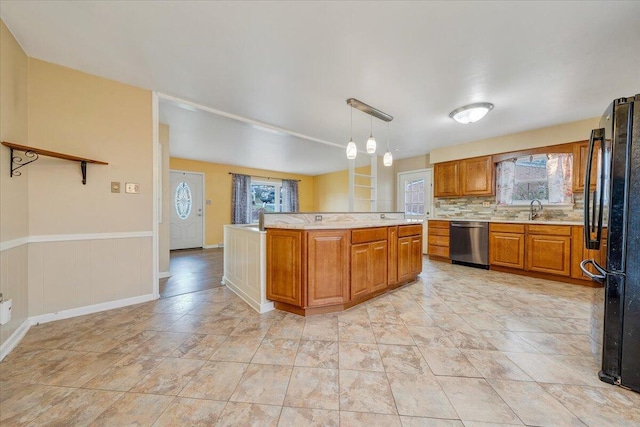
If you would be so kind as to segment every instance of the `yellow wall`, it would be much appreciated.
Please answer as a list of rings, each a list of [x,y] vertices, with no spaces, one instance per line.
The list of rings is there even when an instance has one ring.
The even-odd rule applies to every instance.
[[[29,222],[31,235],[148,231],[152,231],[152,182],[153,176],[151,92],[35,59],[29,58],[29,142],[31,146],[109,162],[108,166],[88,164],[87,169],[87,185],[82,185],[79,163],[44,157],[39,160],[37,166],[30,169],[29,192],[31,204]],[[110,181],[140,183],[140,194],[110,193]]]
[[[572,122],[513,134],[435,149],[430,154],[430,162],[435,163],[473,157],[553,145],[589,139],[591,130],[598,127],[600,117]]]
[[[349,170],[340,171],[316,176],[313,178],[314,184],[313,207],[316,212],[349,212]],[[367,202],[355,201],[353,210],[366,212],[370,210],[370,204]],[[370,197],[367,189],[357,188],[355,195],[355,199],[366,198]],[[356,177],[356,185],[370,185],[370,180],[362,177]],[[355,169],[357,173],[366,174],[370,174],[371,166],[366,166]]]
[[[29,234],[29,212],[28,189],[29,175],[28,166],[22,168],[22,175],[10,178],[10,149],[0,145],[0,242],[7,245],[0,253],[0,289],[5,299],[13,299],[12,321],[0,327],[0,345],[4,343],[28,317],[28,245],[24,242]],[[0,140],[28,146],[28,122],[27,99],[28,75],[28,59],[4,23],[0,19]],[[10,241],[14,241],[13,247],[9,248]],[[21,240],[22,244],[16,243],[16,240]]]
[[[394,161],[395,172],[397,173],[417,170],[426,169],[432,167],[430,160],[430,154],[424,155],[401,159]]]
[[[232,178],[229,172],[249,175],[266,176],[279,179],[299,179],[299,208],[301,212],[309,212],[314,210],[314,179],[310,176],[290,174],[258,169],[246,168],[222,164],[204,162],[171,157],[170,162],[170,170],[176,170],[205,173],[205,200],[211,200],[211,205],[205,205],[205,228],[206,232],[205,241],[206,246],[223,244],[223,225],[231,223],[231,200]]]

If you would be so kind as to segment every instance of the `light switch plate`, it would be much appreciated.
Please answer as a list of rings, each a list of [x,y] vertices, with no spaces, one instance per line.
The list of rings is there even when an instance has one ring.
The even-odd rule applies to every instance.
[[[139,192],[139,187],[140,187],[139,183],[125,183],[125,193],[134,194],[138,194]]]
[[[111,182],[111,192],[114,193],[120,193],[121,189],[120,184],[121,186],[120,182]]]

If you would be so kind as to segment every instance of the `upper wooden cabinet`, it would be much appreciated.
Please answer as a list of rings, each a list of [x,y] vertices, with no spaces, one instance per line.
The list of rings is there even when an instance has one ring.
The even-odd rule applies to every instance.
[[[494,176],[494,169],[491,155],[475,158],[460,160],[461,188],[462,195],[490,195],[494,194],[495,183]]]
[[[490,195],[494,194],[495,183],[494,180],[494,170],[492,156],[484,156],[473,158],[434,164],[434,178],[435,184],[434,197],[452,197],[470,195]]]
[[[460,195],[460,161],[452,161],[450,162],[438,163],[434,165],[434,178],[435,184],[434,197],[452,197]]]
[[[589,141],[582,141],[574,144],[573,157],[573,178],[572,176],[573,183],[572,188],[574,192],[584,191],[586,172],[586,166],[588,158]],[[595,190],[597,178],[597,157],[599,153],[595,149],[593,156],[594,157],[593,166],[591,172],[591,184],[590,186],[591,190]]]

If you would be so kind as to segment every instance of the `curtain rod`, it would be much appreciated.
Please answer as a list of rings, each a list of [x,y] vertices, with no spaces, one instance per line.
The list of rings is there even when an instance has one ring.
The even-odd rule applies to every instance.
[[[301,182],[301,180],[291,179],[281,178],[277,178],[265,176],[255,175],[249,175],[250,176],[258,178],[262,178],[270,180],[272,179],[276,180],[287,180],[292,181]],[[230,175],[233,175],[238,173],[229,172]],[[241,175],[246,175],[248,174],[238,174]]]

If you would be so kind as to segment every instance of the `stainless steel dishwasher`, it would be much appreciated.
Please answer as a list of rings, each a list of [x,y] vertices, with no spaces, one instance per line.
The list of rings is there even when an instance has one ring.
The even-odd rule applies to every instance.
[[[453,263],[473,266],[488,269],[489,265],[488,255],[489,249],[489,229],[488,222],[466,221],[450,221],[450,256]]]

